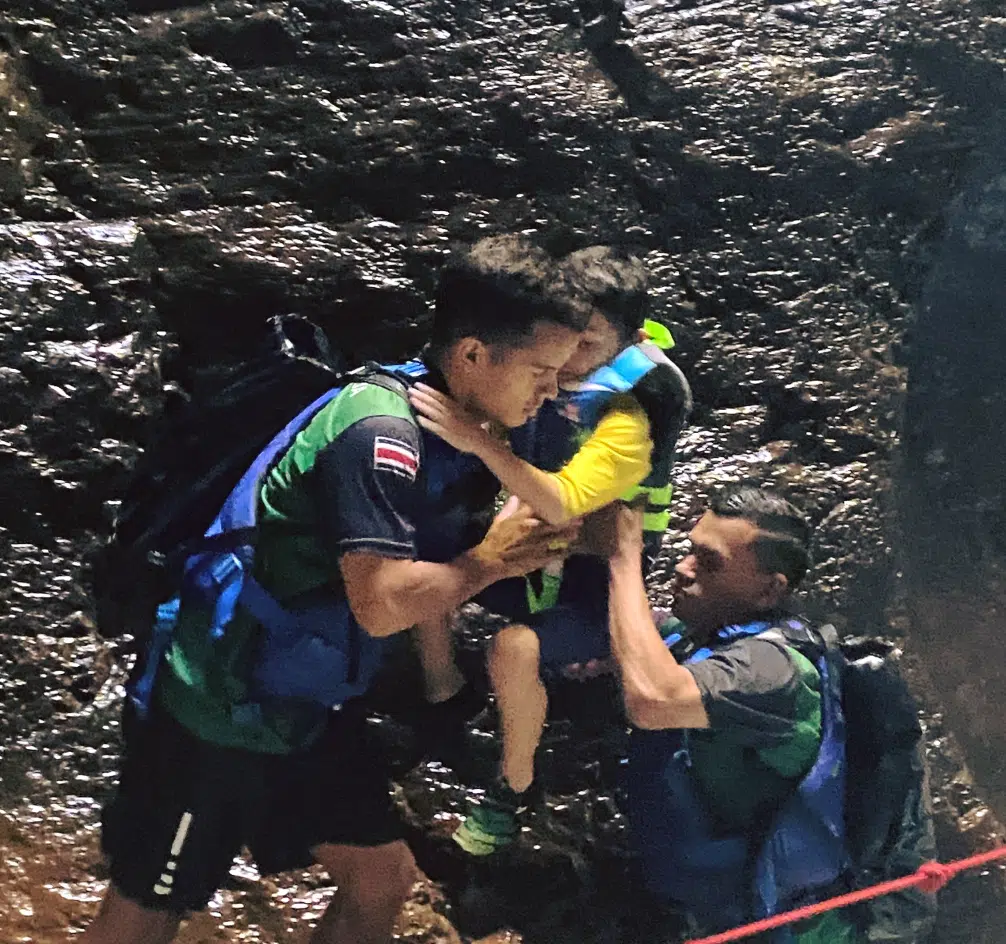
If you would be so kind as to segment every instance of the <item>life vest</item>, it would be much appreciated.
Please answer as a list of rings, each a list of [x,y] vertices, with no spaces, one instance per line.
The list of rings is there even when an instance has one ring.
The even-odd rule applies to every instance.
[[[657,895],[686,909],[706,932],[713,933],[799,906],[831,892],[847,877],[850,867],[845,838],[844,801],[846,766],[840,659],[827,647],[814,643],[814,634],[799,620],[786,620],[779,628],[765,621],[722,629],[709,646],[690,653],[684,663],[696,663],[709,657],[715,648],[741,637],[757,636],[774,637],[812,656],[821,681],[822,735],[817,759],[776,815],[759,847],[744,835],[718,835],[697,781],[690,769],[688,730],[633,731],[630,741],[627,811],[648,885]],[[791,931],[783,929],[772,940],[777,944],[793,940]],[[672,636],[665,640],[670,647],[681,640]]]
[[[333,707],[365,692],[377,673],[388,643],[367,633],[357,622],[343,593],[324,585],[297,598],[293,605],[282,605],[255,578],[255,539],[260,510],[260,495],[267,474],[313,417],[342,391],[345,385],[328,390],[294,417],[265,447],[242,477],[207,530],[202,545],[186,560],[180,592],[159,607],[142,674],[130,685],[129,695],[143,717],[149,710],[157,674],[183,607],[195,607],[210,614],[207,630],[213,640],[222,639],[240,607],[262,627],[251,683],[252,700],[233,707],[238,720],[255,721],[265,700],[294,698]],[[424,435],[420,474],[426,497],[416,520],[417,544],[424,560],[450,560],[469,545],[470,505],[457,487],[469,476],[479,460],[457,452],[435,437]],[[406,387],[428,373],[421,361],[385,366],[350,378],[350,382],[375,383],[406,396]]]
[[[556,399],[543,405],[536,417],[513,438],[515,452],[545,471],[558,471],[571,459],[601,421],[614,395],[632,392],[658,365],[671,371],[674,383],[672,397],[680,402],[653,403],[640,401],[648,417],[654,448],[648,477],[622,499],[629,500],[645,494],[647,503],[644,519],[644,530],[661,534],[667,528],[672,490],[670,480],[677,438],[691,405],[691,393],[684,375],[654,343],[642,342],[624,349],[612,362],[599,368],[573,389],[561,389]]]

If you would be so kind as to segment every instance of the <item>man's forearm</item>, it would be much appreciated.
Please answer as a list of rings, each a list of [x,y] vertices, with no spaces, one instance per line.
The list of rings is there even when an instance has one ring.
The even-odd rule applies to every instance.
[[[360,625],[373,636],[388,636],[420,623],[440,618],[458,607],[499,578],[497,571],[481,559],[476,548],[447,563],[436,563],[408,560],[390,561],[363,554],[346,554],[341,563],[349,603]]]
[[[541,524],[525,505],[498,515],[479,544],[447,564],[385,558],[371,552],[346,552],[339,560],[343,586],[351,609],[360,625],[373,636],[387,636],[421,622],[440,618],[491,584],[505,578],[525,574],[544,566],[556,558],[556,553],[576,538],[577,525],[553,526]]]
[[[664,644],[653,622],[642,574],[641,563],[633,558],[618,557],[610,560],[609,620],[612,651],[618,666],[627,706],[657,699],[663,693],[662,677],[667,667],[667,660],[674,661]]]
[[[632,723],[641,728],[706,727],[708,722],[695,681],[688,670],[680,666],[666,647],[653,620],[645,589],[640,558],[617,555],[610,562],[609,620],[612,650],[620,675],[627,715]]]

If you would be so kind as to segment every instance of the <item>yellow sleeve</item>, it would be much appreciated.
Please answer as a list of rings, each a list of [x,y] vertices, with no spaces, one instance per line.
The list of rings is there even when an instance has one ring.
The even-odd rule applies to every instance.
[[[563,507],[568,516],[577,517],[598,510],[644,480],[650,471],[652,447],[648,420],[642,408],[630,397],[620,397],[616,405],[602,419],[589,438],[567,464],[552,476],[560,487]]]

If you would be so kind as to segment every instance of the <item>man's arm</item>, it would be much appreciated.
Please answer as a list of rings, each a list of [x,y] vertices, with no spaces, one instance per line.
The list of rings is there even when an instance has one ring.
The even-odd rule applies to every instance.
[[[420,622],[440,618],[492,583],[503,578],[525,574],[546,564],[575,537],[576,526],[551,527],[534,518],[529,509],[499,515],[480,544],[447,564],[416,561],[415,520],[424,513],[425,492],[420,432],[411,420],[400,416],[378,414],[364,417],[340,433],[318,453],[313,470],[320,531],[331,556],[337,560],[349,605],[361,626],[373,636],[388,636]]]
[[[434,563],[411,560],[396,560],[370,553],[352,552],[340,557],[340,566],[350,607],[361,626],[373,636],[385,636],[440,617],[455,609],[491,584],[508,577],[524,575],[556,559],[557,549],[566,545],[575,537],[576,525],[549,526],[534,518],[526,506],[512,514],[500,513],[481,543],[449,563]]]
[[[609,620],[612,650],[621,681],[626,712],[631,723],[642,729],[708,728],[710,723],[700,690],[691,673],[678,663],[666,647],[653,621],[642,575],[642,511],[622,504],[616,511],[617,534],[615,551],[609,560],[610,581]]]

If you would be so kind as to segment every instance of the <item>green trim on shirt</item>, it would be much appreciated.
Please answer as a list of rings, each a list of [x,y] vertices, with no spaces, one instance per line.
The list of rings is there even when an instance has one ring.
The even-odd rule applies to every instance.
[[[819,675],[813,664],[795,649],[785,647],[796,671],[792,703],[787,713],[792,725],[788,733],[773,747],[754,748],[748,745],[740,734],[727,728],[693,730],[689,732],[689,749],[693,765],[692,769],[719,829],[729,833],[748,832],[767,826],[765,819],[787,799],[797,782],[809,771],[816,759],[821,740],[821,700]]]

